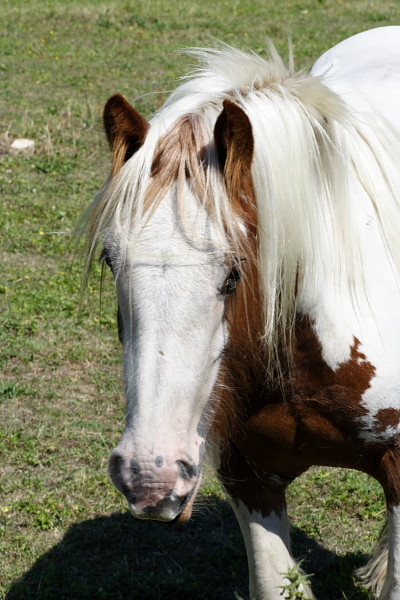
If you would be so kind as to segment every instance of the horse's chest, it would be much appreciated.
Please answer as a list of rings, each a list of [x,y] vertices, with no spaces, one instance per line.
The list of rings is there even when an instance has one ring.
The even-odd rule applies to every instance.
[[[358,468],[362,459],[364,442],[357,434],[356,411],[336,410],[334,406],[328,407],[326,403],[326,397],[324,395],[311,398],[294,397],[289,401],[283,401],[279,404],[268,404],[261,410],[247,418],[237,441],[240,448],[247,457],[261,468],[272,473],[278,473],[288,479],[293,478],[312,465],[344,466]]]
[[[362,468],[367,454],[379,452],[396,438],[400,429],[400,403],[393,390],[389,390],[377,400],[372,393],[377,369],[362,352],[360,342],[355,339],[348,359],[334,371],[323,361],[319,343],[311,328],[306,328],[298,338],[293,353],[293,365],[284,395],[275,393],[256,398],[249,405],[238,443],[243,452],[263,468],[272,472],[279,472],[289,477],[294,476],[314,464]]]

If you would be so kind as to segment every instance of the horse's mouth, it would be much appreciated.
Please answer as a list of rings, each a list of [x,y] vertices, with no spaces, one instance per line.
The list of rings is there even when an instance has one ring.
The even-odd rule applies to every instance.
[[[131,514],[136,518],[140,520],[150,520],[168,524],[184,524],[191,518],[193,507],[201,482],[201,476],[200,476],[194,488],[182,502],[180,506],[175,506],[175,514],[172,513],[171,508],[166,505],[169,498],[166,498],[155,506],[148,506],[139,511],[138,511],[136,505],[128,501]]]
[[[177,524],[183,524],[190,520],[192,513],[194,502],[197,496],[201,484],[202,476],[200,473],[195,487],[191,493],[179,515],[175,518],[173,522]]]
[[[192,514],[193,506],[196,495],[195,491],[185,504],[182,510],[172,522],[172,523],[179,524],[183,524],[190,520]]]

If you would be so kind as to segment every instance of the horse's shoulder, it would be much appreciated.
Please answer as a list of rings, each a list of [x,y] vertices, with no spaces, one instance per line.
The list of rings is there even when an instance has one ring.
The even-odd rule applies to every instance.
[[[293,351],[290,384],[292,396],[290,401],[298,421],[311,431],[316,428],[325,428],[327,436],[332,428],[343,436],[344,441],[350,437],[367,443],[388,442],[400,436],[400,371],[397,356],[387,354],[387,350],[392,347],[389,341],[386,347],[368,336],[365,345],[357,337],[353,336],[353,343],[349,346],[347,355],[338,363],[333,366],[329,364],[324,356],[323,341],[319,339],[311,322],[304,320],[296,329],[296,338]],[[381,352],[375,348],[382,345]]]

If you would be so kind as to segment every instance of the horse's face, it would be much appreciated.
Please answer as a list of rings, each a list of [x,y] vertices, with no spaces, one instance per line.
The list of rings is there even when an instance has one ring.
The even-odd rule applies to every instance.
[[[217,376],[221,355],[226,339],[226,326],[224,320],[224,296],[230,269],[225,262],[207,214],[196,206],[188,190],[186,197],[193,210],[184,229],[176,221],[170,198],[165,198],[138,237],[127,250],[123,264],[116,278],[124,347],[127,412],[126,430],[120,443],[111,458],[110,471],[114,483],[127,497],[133,514],[140,518],[152,518],[168,521],[174,519],[190,500],[199,479],[209,416],[205,411]],[[106,243],[106,251],[112,264],[119,264],[119,241],[110,239]],[[194,231],[207,233],[210,244],[195,242],[185,234],[188,227]]]
[[[184,213],[178,215],[175,184],[171,187],[135,235],[122,241],[117,231],[110,230],[104,242],[104,255],[114,272],[118,296],[124,355],[127,414],[126,429],[110,460],[110,474],[115,485],[127,498],[133,515],[139,518],[166,521],[189,519],[192,503],[199,485],[206,438],[214,410],[212,395],[228,334],[224,316],[226,295],[233,291],[240,276],[237,266],[228,258],[226,238],[191,190],[191,184],[188,180],[182,193],[184,198]],[[138,114],[131,113],[137,127]]]

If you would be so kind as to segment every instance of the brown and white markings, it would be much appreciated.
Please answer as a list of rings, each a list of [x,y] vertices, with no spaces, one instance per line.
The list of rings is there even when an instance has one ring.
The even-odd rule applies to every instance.
[[[226,47],[198,52],[201,65],[196,75],[178,88],[149,124],[121,95],[113,96],[105,106],[104,123],[114,159],[111,175],[92,207],[89,222],[88,265],[93,258],[98,241],[103,245],[102,256],[114,273],[119,304],[119,323],[124,355],[127,408],[126,429],[110,460],[110,475],[137,518],[176,522],[188,519],[199,486],[204,455],[207,447],[241,526],[248,551],[251,600],[281,600],[286,574],[292,565],[284,491],[291,481],[313,464],[356,468],[378,479],[386,493],[389,521],[387,573],[380,600],[400,599],[400,481],[399,477],[400,387],[400,289],[399,285],[400,165],[400,28],[392,27],[356,35],[323,55],[309,75],[286,68],[272,46],[270,61]]]

